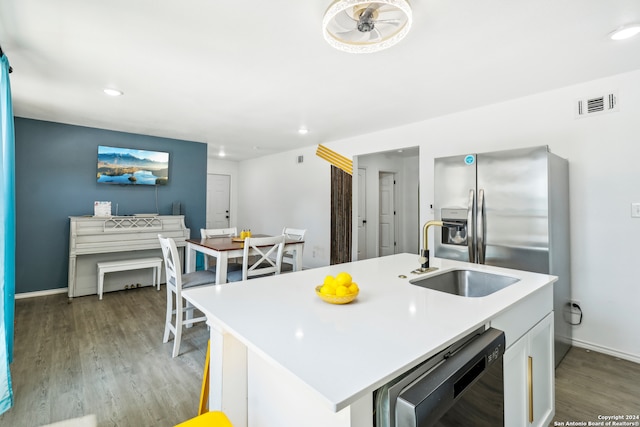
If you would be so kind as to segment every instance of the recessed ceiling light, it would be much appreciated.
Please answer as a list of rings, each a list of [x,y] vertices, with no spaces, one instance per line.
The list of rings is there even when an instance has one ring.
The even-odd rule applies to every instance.
[[[640,24],[632,24],[626,25],[621,27],[610,33],[609,37],[613,40],[622,40],[630,38],[640,33]]]
[[[222,146],[219,150],[218,155],[220,157],[225,157],[226,155],[226,154],[223,147]]]
[[[302,127],[298,129],[298,133],[302,135],[304,135],[308,134],[309,130],[306,128]]]
[[[123,92],[119,90],[110,88],[106,88],[102,91],[106,94],[113,97],[122,96],[123,94]]]

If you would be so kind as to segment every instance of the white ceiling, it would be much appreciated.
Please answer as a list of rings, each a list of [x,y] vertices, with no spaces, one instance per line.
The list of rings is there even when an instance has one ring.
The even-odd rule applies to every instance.
[[[373,54],[355,55],[332,49],[322,38],[321,21],[330,0],[248,0],[242,1],[186,0],[1,0],[0,5],[0,43],[14,69],[11,79],[15,116],[209,143],[215,151],[223,145],[229,160],[240,160],[363,134],[640,68],[640,37],[622,42],[609,41],[606,34],[622,25],[640,21],[640,0],[413,0],[414,24],[406,39],[390,49]],[[107,97],[101,90],[106,86],[121,89],[126,95],[116,98]],[[311,130],[306,136],[297,135],[299,125]]]

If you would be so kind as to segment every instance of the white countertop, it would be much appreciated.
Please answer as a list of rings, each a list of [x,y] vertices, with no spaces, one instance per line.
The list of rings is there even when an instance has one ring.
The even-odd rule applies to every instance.
[[[431,266],[440,268],[437,272],[458,267],[497,273],[520,278],[520,282],[486,297],[465,298],[412,285],[409,280],[419,277],[409,272],[419,266],[418,254],[399,254],[391,256],[283,274],[266,278],[183,291],[183,296],[205,313],[214,324],[234,336],[252,351],[294,375],[319,395],[333,411],[337,411],[349,405],[366,393],[370,393],[409,368],[423,361],[488,321],[518,301],[557,279],[553,276],[432,258]],[[348,272],[359,285],[360,293],[354,302],[344,305],[327,304],[315,295],[315,287],[323,282],[325,275],[335,275],[342,271]]]

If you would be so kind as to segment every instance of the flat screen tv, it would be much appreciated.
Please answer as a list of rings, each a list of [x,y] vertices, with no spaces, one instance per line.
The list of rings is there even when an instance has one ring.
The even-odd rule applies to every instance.
[[[97,179],[98,183],[129,185],[168,185],[169,153],[165,152],[152,151],[105,146],[98,146]]]

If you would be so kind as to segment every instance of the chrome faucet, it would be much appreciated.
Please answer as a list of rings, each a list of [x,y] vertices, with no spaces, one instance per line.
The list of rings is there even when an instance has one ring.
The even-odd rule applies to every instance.
[[[429,268],[429,260],[428,237],[428,229],[432,226],[438,226],[443,227],[447,226],[464,227],[464,224],[456,222],[431,220],[425,223],[423,227],[423,248],[420,253],[420,257],[421,269],[424,270]]]

